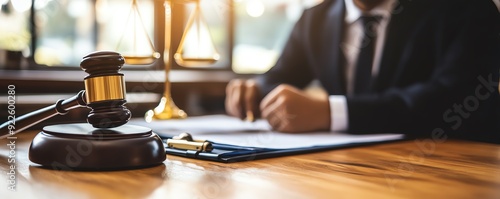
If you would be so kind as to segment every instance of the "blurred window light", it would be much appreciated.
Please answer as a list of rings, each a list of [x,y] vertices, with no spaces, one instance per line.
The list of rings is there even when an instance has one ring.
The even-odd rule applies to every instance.
[[[16,10],[18,12],[23,12],[27,11],[31,8],[32,2],[31,0],[12,0],[11,2],[13,6],[14,10]]]
[[[259,17],[263,15],[265,10],[264,4],[259,0],[254,0],[252,1],[247,1],[246,7],[246,11],[249,16],[254,17]]]
[[[252,74],[263,73],[270,69],[275,63],[279,57],[284,46],[295,23],[302,14],[303,9],[314,6],[323,1],[319,0],[233,0],[235,12],[235,39],[233,49],[232,69],[237,73]]]
[[[31,0],[24,6],[27,7],[26,11],[20,12],[14,9],[14,5],[20,6],[18,4],[14,4],[14,1],[8,1],[3,0],[0,4],[1,5],[0,16],[0,50],[16,51],[20,51],[25,52],[29,51],[29,47],[31,35],[30,36],[28,22],[30,4]],[[16,3],[22,2],[27,3],[24,1],[20,1]],[[24,8],[20,10],[24,10]]]
[[[39,10],[44,8],[50,1],[53,1],[51,0],[36,0],[35,3],[35,9]]]

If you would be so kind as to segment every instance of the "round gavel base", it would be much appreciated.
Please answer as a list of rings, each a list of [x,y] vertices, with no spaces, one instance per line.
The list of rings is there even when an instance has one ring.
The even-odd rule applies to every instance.
[[[166,158],[165,150],[161,138],[150,129],[145,127],[132,125],[125,125],[113,128],[95,128],[86,123],[81,123],[77,124],[67,124],[46,126],[40,133],[36,135],[30,146],[29,155],[30,160],[45,167],[60,170],[115,170],[140,168],[158,165],[162,163]]]

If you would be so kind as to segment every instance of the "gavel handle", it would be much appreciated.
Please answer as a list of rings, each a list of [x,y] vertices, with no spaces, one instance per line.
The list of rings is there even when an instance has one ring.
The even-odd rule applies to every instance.
[[[69,110],[80,107],[86,107],[86,103],[84,99],[85,93],[84,89],[76,95],[68,99],[64,100],[59,100],[54,104],[50,106],[28,113],[19,117],[14,117],[13,120],[10,120],[0,125],[0,140],[18,133],[36,124],[52,117],[56,115],[62,115],[66,114]]]

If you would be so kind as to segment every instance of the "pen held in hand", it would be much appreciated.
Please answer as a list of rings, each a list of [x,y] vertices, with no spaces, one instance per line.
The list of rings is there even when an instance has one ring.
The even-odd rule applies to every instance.
[[[247,110],[246,112],[246,116],[245,121],[250,122],[254,122],[255,120],[255,118],[253,112],[251,110]]]

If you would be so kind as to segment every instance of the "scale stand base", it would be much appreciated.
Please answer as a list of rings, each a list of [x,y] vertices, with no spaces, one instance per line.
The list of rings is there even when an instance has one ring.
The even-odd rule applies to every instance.
[[[160,137],[154,133],[148,128],[140,126],[130,125],[125,125],[114,128],[95,128],[86,123],[79,123],[75,124],[66,124],[46,126],[40,133],[36,135],[31,144],[29,151],[29,159],[34,163],[40,164],[43,167],[60,170],[116,170],[131,169],[149,167],[161,164],[166,159],[166,155],[163,143]]]

